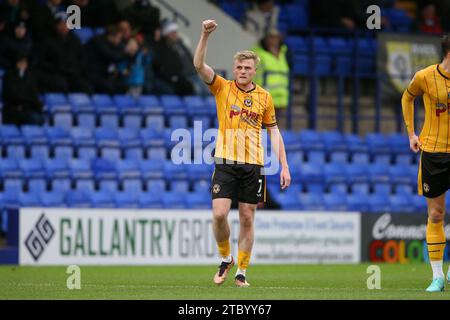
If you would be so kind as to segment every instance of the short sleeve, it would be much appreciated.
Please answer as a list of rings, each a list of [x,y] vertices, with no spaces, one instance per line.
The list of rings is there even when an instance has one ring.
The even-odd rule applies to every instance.
[[[416,72],[416,73],[410,82],[406,90],[408,94],[414,97],[421,95],[423,92],[422,86],[423,84],[423,77],[422,73],[418,72]]]
[[[263,115],[262,122],[265,127],[269,127],[276,126],[277,124],[275,112],[275,109],[272,98],[270,94],[267,94],[267,97],[266,108]]]
[[[208,85],[209,89],[213,95],[217,95],[222,89],[225,85],[227,80],[220,76],[215,73],[212,81],[210,82],[212,83],[205,83]]]

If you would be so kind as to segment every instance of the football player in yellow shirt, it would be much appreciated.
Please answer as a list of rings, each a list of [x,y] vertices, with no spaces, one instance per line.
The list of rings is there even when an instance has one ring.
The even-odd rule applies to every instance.
[[[417,72],[404,92],[402,98],[402,109],[412,151],[421,153],[418,174],[418,194],[426,197],[428,209],[428,219],[426,231],[426,236],[429,258],[433,273],[433,281],[425,291],[432,292],[444,291],[443,259],[446,240],[444,228],[445,204],[445,195],[450,186],[450,116],[449,112],[450,100],[450,39],[447,35],[442,38],[442,47],[444,58],[440,64],[433,64]],[[425,108],[425,120],[419,137],[415,134],[414,125],[414,99],[422,95]],[[447,272],[447,281],[450,281],[450,272]]]
[[[246,287],[250,285],[246,280],[246,270],[249,264],[254,238],[254,217],[257,203],[265,197],[265,180],[261,172],[264,165],[264,153],[261,140],[262,126],[266,127],[272,142],[272,150],[276,152],[281,168],[280,177],[282,189],[288,188],[291,181],[283,140],[278,129],[271,94],[256,84],[252,80],[256,73],[259,57],[252,51],[239,51],[234,57],[233,72],[234,80],[227,80],[216,74],[212,68],[205,63],[207,44],[210,35],[217,27],[217,23],[213,20],[205,20],[202,24],[202,30],[200,38],[194,57],[194,65],[199,75],[209,88],[216,99],[217,114],[219,123],[218,134],[215,151],[215,169],[212,180],[212,188],[213,230],[222,261],[217,272],[214,277],[214,281],[218,286],[224,282],[230,270],[234,265],[234,259],[231,255],[230,242],[230,229],[227,218],[231,207],[232,199],[236,196],[239,203],[239,211],[240,227],[238,245],[238,267],[235,277],[235,284],[240,287]]]

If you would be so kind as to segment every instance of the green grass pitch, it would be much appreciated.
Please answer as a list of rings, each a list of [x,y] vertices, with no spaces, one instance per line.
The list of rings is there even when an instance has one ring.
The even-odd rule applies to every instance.
[[[66,267],[34,267],[0,266],[0,299],[113,299],[196,300],[206,299],[215,300],[229,300],[244,299],[260,300],[345,299],[434,299],[450,299],[450,285],[447,285],[449,291],[438,293],[428,293],[424,291],[432,278],[429,264],[379,264],[381,271],[381,289],[367,290],[367,278],[371,275],[367,273],[368,264],[346,265],[253,265],[247,272],[248,281],[252,284],[250,288],[236,288],[233,281],[235,266],[226,282],[219,288],[211,282],[217,266],[81,266],[81,290],[69,290],[66,285],[67,278]]]

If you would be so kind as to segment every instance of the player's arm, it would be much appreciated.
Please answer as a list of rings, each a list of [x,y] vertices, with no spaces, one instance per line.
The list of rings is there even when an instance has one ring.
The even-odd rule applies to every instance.
[[[285,189],[289,186],[291,182],[291,178],[285,149],[284,141],[277,125],[267,127],[268,132],[271,140],[272,149],[276,154],[279,161],[281,165],[280,180],[281,189]]]
[[[420,150],[421,144],[418,137],[415,133],[414,126],[414,99],[419,95],[423,93],[421,87],[421,76],[417,73],[412,80],[407,88],[404,92],[401,99],[402,109],[403,116],[409,139],[410,145],[410,149],[416,153]]]
[[[212,83],[214,76],[214,70],[210,66],[205,63],[208,39],[210,35],[217,27],[217,23],[213,20],[205,20],[202,24],[202,30],[200,38],[194,56],[193,63],[195,68],[202,80],[208,84]]]

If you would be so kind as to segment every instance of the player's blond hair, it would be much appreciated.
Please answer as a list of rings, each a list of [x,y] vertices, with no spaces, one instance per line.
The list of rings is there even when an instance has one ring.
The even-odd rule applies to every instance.
[[[238,51],[234,56],[234,60],[242,61],[243,60],[251,59],[253,60],[255,64],[255,68],[257,68],[260,62],[260,58],[255,52],[248,50],[244,50],[242,51]]]

